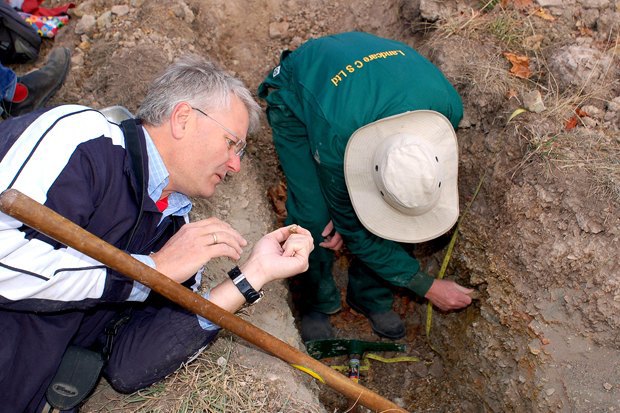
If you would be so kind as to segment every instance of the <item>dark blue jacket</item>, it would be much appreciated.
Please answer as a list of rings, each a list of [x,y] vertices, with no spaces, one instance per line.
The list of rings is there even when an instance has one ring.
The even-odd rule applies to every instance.
[[[0,153],[0,190],[14,188],[42,203],[107,242],[132,254],[148,254],[158,249],[182,224],[182,217],[169,218],[159,225],[162,215],[147,194],[140,196],[132,158],[127,152],[125,138],[119,125],[109,122],[100,112],[81,106],[69,105],[8,120],[1,124]],[[121,302],[129,299],[135,282],[84,255],[53,240],[0,212],[0,308],[41,312],[90,308],[98,303]],[[143,182],[148,182],[148,162],[143,128],[138,127],[138,141],[142,159]]]

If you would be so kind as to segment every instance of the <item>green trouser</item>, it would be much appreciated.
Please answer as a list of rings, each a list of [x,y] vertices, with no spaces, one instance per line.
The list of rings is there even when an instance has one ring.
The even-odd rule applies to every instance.
[[[269,106],[267,112],[268,120],[272,128],[274,144],[287,181],[287,224],[295,223],[309,230],[314,238],[314,249],[309,258],[309,269],[299,276],[301,297],[302,302],[298,303],[301,311],[316,311],[329,314],[337,312],[341,307],[341,298],[332,275],[333,259],[333,252],[318,245],[324,238],[320,235],[331,218],[321,190],[321,184],[316,171],[317,166],[312,156],[305,126],[284,103],[279,94],[281,90],[275,89],[268,95]],[[390,310],[392,306],[393,296],[385,281],[355,257],[349,269],[348,296],[363,311],[380,312]]]

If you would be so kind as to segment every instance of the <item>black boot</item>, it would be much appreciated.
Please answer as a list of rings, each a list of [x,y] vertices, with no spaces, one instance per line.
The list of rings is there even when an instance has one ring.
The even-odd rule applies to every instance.
[[[66,77],[70,64],[70,52],[68,48],[64,47],[53,49],[50,53],[46,65],[39,69],[18,78],[18,82],[26,86],[28,93],[26,99],[19,103],[3,102],[6,113],[10,116],[17,116],[27,113],[44,106],[47,102],[62,85]]]
[[[314,311],[310,311],[302,316],[301,323],[301,337],[304,342],[315,340],[333,338],[334,335],[331,323],[328,314],[318,312]]]
[[[399,316],[394,311],[390,310],[383,312],[377,312],[367,311],[353,302],[347,297],[347,303],[352,309],[366,317],[369,321],[374,332],[381,337],[383,337],[394,340],[404,337],[406,332],[405,325]]]

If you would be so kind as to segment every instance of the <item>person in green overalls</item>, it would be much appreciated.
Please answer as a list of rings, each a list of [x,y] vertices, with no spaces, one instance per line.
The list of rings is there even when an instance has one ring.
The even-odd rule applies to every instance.
[[[399,339],[405,335],[404,323],[392,309],[393,299],[392,286],[403,287],[428,300],[445,312],[471,304],[470,290],[452,281],[435,279],[421,270],[419,262],[406,251],[401,243],[418,243],[433,239],[448,231],[457,221],[459,208],[457,183],[458,153],[455,131],[463,113],[461,98],[439,69],[406,44],[360,32],[348,32],[310,40],[292,52],[285,50],[279,63],[259,86],[258,95],[267,102],[267,117],[273,133],[273,139],[287,182],[287,221],[310,229],[315,242],[308,271],[301,275],[301,336],[304,341],[334,337],[329,315],[341,310],[341,298],[332,275],[333,252],[345,245],[354,257],[350,263],[346,300],[350,307],[368,317],[375,334],[391,339]]]

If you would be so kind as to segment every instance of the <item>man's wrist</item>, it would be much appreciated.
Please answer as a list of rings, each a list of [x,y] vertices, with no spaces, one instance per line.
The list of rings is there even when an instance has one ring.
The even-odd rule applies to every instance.
[[[425,297],[426,294],[435,280],[432,276],[420,270],[415,274],[413,276],[409,283],[408,282],[407,288],[415,293],[421,297]]]
[[[264,275],[261,267],[256,261],[250,260],[239,266],[240,271],[244,274],[246,278],[253,288],[257,290],[261,290],[268,281]]]

